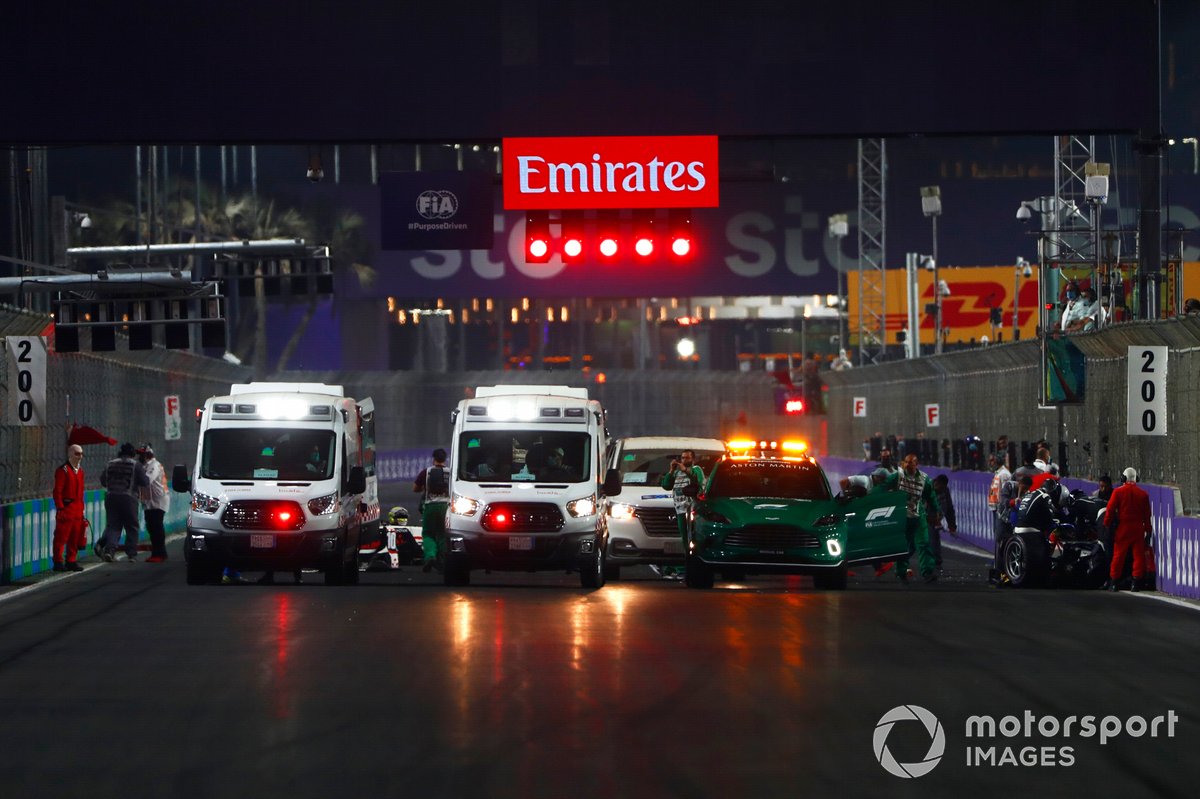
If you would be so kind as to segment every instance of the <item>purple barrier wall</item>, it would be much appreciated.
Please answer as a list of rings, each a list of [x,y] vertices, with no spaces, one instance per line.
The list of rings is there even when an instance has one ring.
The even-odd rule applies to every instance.
[[[1176,515],[1176,489],[1148,484],[1140,484],[1150,496],[1153,520],[1158,587],[1161,592],[1187,598],[1200,598],[1200,519]],[[993,476],[988,472],[952,471],[937,467],[922,467],[930,477],[945,473],[949,479],[949,486],[956,512],[959,543],[968,543],[988,553],[994,550],[993,516],[987,507],[987,494]],[[837,481],[844,476],[869,473],[875,463],[828,457],[820,460],[835,492]],[[1083,490],[1089,493],[1096,489],[1096,483],[1068,477],[1063,481],[1066,488]]]

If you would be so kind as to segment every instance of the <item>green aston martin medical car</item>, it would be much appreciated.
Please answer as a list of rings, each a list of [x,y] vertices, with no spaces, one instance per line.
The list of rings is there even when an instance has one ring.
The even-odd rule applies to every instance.
[[[835,497],[817,460],[804,454],[804,444],[785,442],[776,448],[769,446],[741,450],[718,461],[692,508],[685,581],[690,588],[712,588],[716,574],[812,574],[816,588],[840,590],[846,588],[848,564],[886,562],[906,553],[906,494],[896,491],[874,491],[858,498]]]

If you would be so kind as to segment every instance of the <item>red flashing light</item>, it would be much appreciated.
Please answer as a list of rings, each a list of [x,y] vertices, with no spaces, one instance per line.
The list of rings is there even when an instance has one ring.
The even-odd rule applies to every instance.
[[[500,524],[504,524],[507,523],[508,519],[507,515],[504,513],[497,513],[494,517],[495,521]]]
[[[788,399],[785,404],[785,413],[790,415],[803,414],[805,410],[805,405],[803,399]]]

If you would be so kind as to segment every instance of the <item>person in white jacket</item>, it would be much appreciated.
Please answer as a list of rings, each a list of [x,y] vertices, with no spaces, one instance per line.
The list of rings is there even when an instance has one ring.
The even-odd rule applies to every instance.
[[[170,504],[170,496],[168,482],[164,467],[155,457],[151,444],[145,443],[138,451],[138,456],[144,467],[148,481],[148,485],[140,489],[140,498],[144,511],[146,530],[151,542],[151,556],[147,559],[147,563],[162,563],[168,558],[165,543],[166,536],[164,524],[164,520]]]

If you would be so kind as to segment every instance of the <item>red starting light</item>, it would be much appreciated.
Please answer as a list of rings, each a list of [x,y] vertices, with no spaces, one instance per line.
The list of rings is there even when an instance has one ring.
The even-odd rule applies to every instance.
[[[577,263],[581,261],[584,250],[584,221],[581,212],[569,210],[562,211],[561,223],[562,255],[565,263]]]
[[[690,209],[674,209],[670,212],[669,221],[670,254],[677,259],[687,258],[692,255],[693,234]]]
[[[525,259],[527,263],[544,263],[548,261],[550,256],[550,240],[548,215],[542,211],[529,211],[526,217],[525,240]]]
[[[637,210],[634,216],[633,230],[634,236],[634,251],[639,259],[648,259],[652,257],[655,251],[654,220],[653,212],[646,210]]]
[[[619,249],[619,245],[617,239],[612,236],[604,236],[600,238],[599,251],[602,256],[606,258],[614,258]]]

